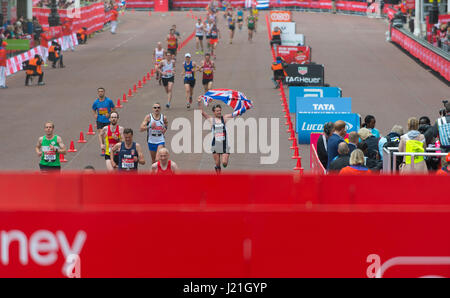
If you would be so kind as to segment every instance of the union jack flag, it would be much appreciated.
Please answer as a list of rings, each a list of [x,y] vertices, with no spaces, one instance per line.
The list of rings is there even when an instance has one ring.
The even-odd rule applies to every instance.
[[[230,89],[211,89],[202,96],[205,107],[213,100],[219,100],[231,107],[234,111],[232,115],[235,117],[241,115],[253,107],[252,101],[247,98],[243,93]]]

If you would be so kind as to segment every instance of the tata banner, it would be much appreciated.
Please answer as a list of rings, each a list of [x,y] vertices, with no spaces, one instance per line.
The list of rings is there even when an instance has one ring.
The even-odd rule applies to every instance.
[[[271,11],[270,14],[270,22],[291,22],[292,16],[290,11]]]
[[[291,46],[301,46],[305,45],[305,38],[303,34],[281,34],[281,39],[282,45]]]
[[[324,66],[319,64],[289,64],[286,69],[287,75],[284,82],[290,86],[294,85],[299,86],[324,86]]]
[[[342,120],[346,122],[346,128],[347,132],[358,131],[360,127],[360,118],[359,114],[351,113],[303,113],[297,112],[296,123],[296,131],[298,134],[298,140],[299,144],[310,144],[310,134],[313,132],[322,132],[324,124],[328,122],[335,122],[339,120]]]
[[[341,97],[342,93],[341,89],[338,87],[306,87],[291,86],[289,89],[289,109],[291,113],[296,113],[296,98],[311,97]]]
[[[333,98],[329,98],[325,97],[321,98],[312,98],[309,97],[305,98],[296,98],[297,109],[295,110],[298,112],[314,112],[327,113],[325,112],[334,113],[351,113],[351,98],[341,98],[337,97]]]
[[[289,63],[298,64],[305,64],[311,62],[311,48],[307,46],[277,46],[276,51],[276,55],[282,57],[286,63],[291,64]]]
[[[294,22],[272,22],[271,25],[271,31],[275,31],[274,30],[275,27],[279,27],[282,33],[281,36],[283,39],[283,35],[294,34],[296,34],[296,23]]]

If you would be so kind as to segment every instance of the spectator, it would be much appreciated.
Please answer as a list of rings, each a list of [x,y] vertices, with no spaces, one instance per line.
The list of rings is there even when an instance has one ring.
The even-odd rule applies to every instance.
[[[364,141],[367,143],[370,154],[374,154],[371,152],[378,152],[378,143],[379,139],[374,136],[370,131],[369,129],[365,128],[361,128],[358,133],[362,141]]]
[[[328,161],[327,145],[329,137],[331,136],[334,130],[334,124],[333,122],[329,122],[324,125],[323,131],[324,129],[324,132],[319,139],[318,138],[316,149],[317,147],[317,152],[320,162],[326,170]]]
[[[365,166],[364,165],[364,155],[362,151],[358,149],[356,149],[351,153],[349,161],[350,165],[345,167],[344,168],[340,170],[339,174],[354,175],[365,175],[370,174],[370,173],[369,169]]]
[[[426,116],[422,116],[419,120],[419,126],[418,131],[424,135],[427,147],[430,145],[435,143],[435,137],[433,137],[437,134],[435,133],[435,129],[432,125],[431,127],[431,122],[430,118]]]
[[[440,144],[441,147],[443,152],[450,152],[450,104],[448,101],[445,105],[445,109],[444,112],[441,117],[437,119],[434,128],[435,126],[435,135],[439,136]]]
[[[345,142],[344,138],[346,135],[346,124],[343,120],[339,120],[334,123],[334,130],[333,134],[329,137],[327,145],[328,160],[327,163],[327,169],[329,169],[331,162],[338,154],[338,151],[337,153],[339,143],[344,142]]]
[[[399,125],[394,125],[389,133],[384,137],[380,138],[378,145],[378,147],[380,158],[382,161],[383,153],[383,148],[396,147],[398,148],[400,142],[400,138],[404,133],[403,128]]]
[[[33,18],[33,33],[34,39],[35,41],[39,41],[41,33],[43,33],[43,31],[42,27],[39,23],[37,19],[34,16]]]
[[[449,176],[450,174],[450,170],[448,166],[450,163],[450,154],[449,152],[445,158],[443,158],[442,165],[441,169],[436,172],[437,175]]]
[[[421,153],[425,152],[426,145],[424,135],[418,131],[419,123],[418,119],[414,117],[408,118],[408,132],[400,137],[400,141],[399,148],[399,152],[417,153]],[[415,166],[411,167],[411,156],[404,156],[402,166],[401,164],[400,171],[401,173],[414,172],[418,172],[427,173],[427,166],[423,156],[415,156],[413,161]]]
[[[382,163],[379,159],[379,155],[377,151],[370,150],[368,145],[365,141],[361,141],[363,142],[358,143],[357,148],[358,149],[362,151],[364,155],[364,165],[368,168],[372,170],[380,170],[382,167]]]
[[[350,157],[349,148],[346,142],[340,142],[338,146],[338,154],[339,154],[331,163],[329,171],[339,171],[343,168],[350,165],[349,161]]]
[[[364,120],[364,122],[362,125],[363,129],[364,128],[370,129],[369,130],[375,138],[380,138],[380,134],[378,130],[375,127],[376,121],[375,117],[371,115],[367,115]]]
[[[349,149],[349,154],[351,154],[357,147],[357,145],[359,141],[359,136],[357,132],[350,132],[349,135],[348,139],[349,139],[348,147]]]

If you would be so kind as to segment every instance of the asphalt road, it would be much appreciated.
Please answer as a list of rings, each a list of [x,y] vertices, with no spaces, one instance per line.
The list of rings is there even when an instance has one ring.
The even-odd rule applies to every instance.
[[[91,108],[98,86],[106,88],[106,95],[115,102],[150,70],[152,52],[158,41],[164,41],[170,25],[176,24],[183,39],[193,32],[195,20],[186,16],[186,12],[174,12],[174,16],[167,14],[128,11],[120,20],[116,36],[107,31],[96,34],[86,45],[78,46],[75,52],[64,52],[65,69],[45,68],[45,87],[24,87],[24,72],[18,73],[7,79],[8,89],[0,91],[0,135],[4,140],[0,150],[0,170],[37,170],[39,160],[34,150],[38,137],[43,135],[44,122],[51,120],[56,123],[55,133],[61,136],[67,147],[73,139],[78,152],[66,154],[67,163],[63,164],[63,170],[78,170],[89,164],[100,170],[106,169],[104,160],[99,154],[98,136],[86,136],[90,122],[94,124]],[[428,115],[434,121],[441,106],[441,100],[450,94],[449,87],[393,45],[385,41],[387,26],[384,21],[355,16],[295,12],[293,16],[297,24],[297,32],[306,34],[306,43],[313,48],[313,61],[325,65],[325,81],[331,85],[341,87],[345,97],[352,97],[353,111],[362,115],[373,114],[377,119],[377,128],[385,135],[395,123],[406,126],[407,117]],[[228,31],[222,17],[219,24],[222,37],[218,45],[214,88],[229,88],[241,91],[254,102],[254,108],[243,115],[242,119],[252,128],[246,128],[246,135],[237,140],[227,171],[291,171],[295,164],[287,134],[278,90],[273,89],[270,67],[271,57],[264,15],[262,12],[253,44],[247,41],[247,30],[236,30],[233,44],[229,44]],[[209,131],[204,129],[201,137],[195,135],[195,109],[186,109],[181,64],[187,51],[193,55],[193,60],[199,63],[202,57],[195,54],[195,41],[191,40],[179,53],[172,106],[169,110],[163,109],[170,122],[166,140],[171,156],[183,170],[192,171],[205,170],[213,172],[212,154],[202,150],[198,153],[192,153]],[[133,128],[136,141],[143,145],[147,163],[140,170],[150,170],[150,156],[146,147],[145,133],[138,132],[139,125],[154,103],[159,101],[164,107],[166,96],[163,88],[153,79],[120,109],[120,125]],[[309,168],[309,151],[306,145],[300,147],[304,169]],[[201,80],[198,75],[194,98],[202,94]],[[81,130],[89,142],[85,144],[76,144]],[[189,132],[182,141],[177,141],[183,132]],[[231,108],[224,108],[225,113],[231,112]],[[185,146],[181,153],[180,144]],[[206,15],[197,12],[198,17]]]

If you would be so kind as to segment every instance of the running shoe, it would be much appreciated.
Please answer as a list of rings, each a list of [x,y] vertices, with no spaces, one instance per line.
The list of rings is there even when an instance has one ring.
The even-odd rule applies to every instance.
[[[166,105],[166,108],[170,108],[170,104],[168,102]]]
[[[190,107],[190,103],[186,103],[188,104],[186,105],[188,110]]]
[[[192,96],[190,96],[189,101],[189,103],[192,103]]]
[[[42,86],[46,84],[43,82],[38,82],[38,85]]]
[[[204,52],[202,51],[200,51],[200,55],[204,55]]]
[[[201,53],[198,51],[196,51],[196,54],[199,55]]]

